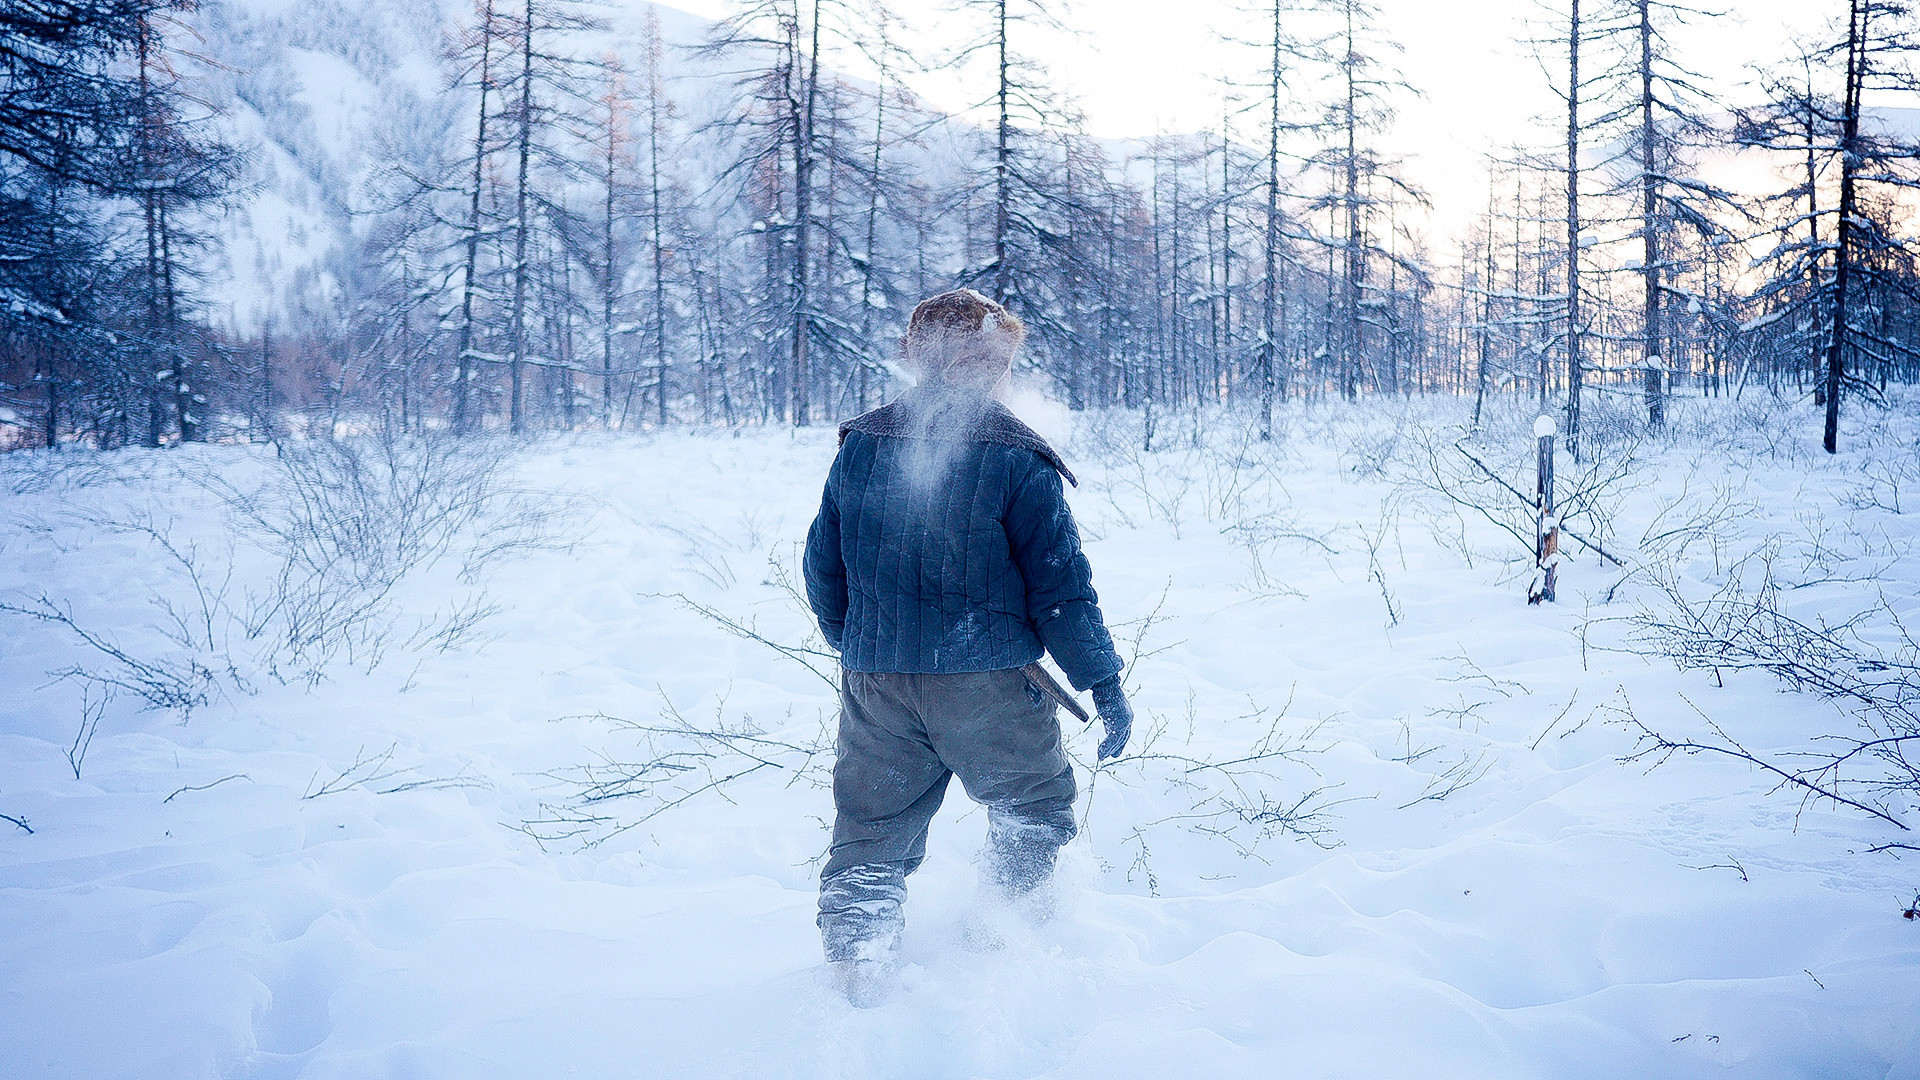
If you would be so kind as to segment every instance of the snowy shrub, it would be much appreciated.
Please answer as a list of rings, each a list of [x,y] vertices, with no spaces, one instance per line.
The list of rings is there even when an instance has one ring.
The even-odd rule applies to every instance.
[[[1177,537],[1188,517],[1188,500],[1193,491],[1193,468],[1205,452],[1190,439],[1149,448],[1147,419],[1142,411],[1111,409],[1079,413],[1069,451],[1071,460],[1083,463],[1078,471],[1081,486],[1103,495],[1110,509],[1127,528],[1136,528],[1143,521],[1159,521],[1171,527]]]
[[[1854,510],[1877,510],[1898,515],[1920,510],[1920,438],[1888,433],[1874,440],[1875,445],[1860,467],[1860,479],[1841,495],[1843,502]]]
[[[1286,472],[1298,465],[1289,443],[1278,440],[1261,441],[1251,418],[1228,414],[1217,416],[1207,430],[1199,463],[1207,519],[1234,528],[1251,519],[1266,516],[1290,502],[1285,481]]]
[[[1122,408],[1109,408],[1076,413],[1072,437],[1067,447],[1073,460],[1110,464],[1127,461],[1144,452],[1144,419],[1138,411]]]
[[[1352,407],[1337,408],[1332,421],[1323,427],[1324,438],[1334,446],[1344,470],[1356,479],[1372,479],[1385,477],[1406,451],[1409,429],[1420,423],[1409,408],[1397,408],[1360,410]]]
[[[164,470],[157,463],[140,454],[28,451],[0,454],[0,489],[16,496],[47,494],[78,496],[89,489],[110,485],[151,481]]]
[[[583,849],[599,846],[670,811],[695,804],[704,796],[722,799],[749,777],[787,788],[799,783],[825,791],[831,784],[833,736],[824,726],[799,736],[775,734],[747,717],[731,718],[722,695],[710,723],[694,723],[663,693],[658,715],[648,720],[632,720],[605,714],[562,719],[586,719],[607,727],[622,740],[619,750],[603,751],[596,761],[554,769],[543,774],[559,796],[541,801],[538,815],[513,827],[542,845],[571,844]]]
[[[1219,726],[1249,734],[1248,742],[1224,745],[1222,739],[1200,740],[1194,703],[1190,700],[1178,732],[1166,717],[1155,717],[1139,736],[1137,749],[1097,770],[1081,808],[1084,826],[1103,799],[1102,788],[1115,787],[1179,809],[1160,817],[1135,821],[1123,842],[1136,853],[1126,877],[1142,876],[1151,893],[1159,888],[1151,853],[1156,837],[1170,829],[1216,841],[1237,856],[1257,858],[1263,845],[1274,840],[1303,841],[1325,850],[1338,846],[1331,814],[1335,784],[1325,781],[1312,764],[1334,741],[1324,736],[1324,722],[1302,725],[1287,714],[1291,701],[1274,710],[1249,701],[1244,712]]]
[[[193,637],[173,637],[173,649],[136,654],[119,644],[113,636],[87,628],[75,619],[71,606],[41,594],[24,601],[0,601],[0,612],[25,617],[62,628],[89,650],[89,660],[50,672],[56,678],[78,680],[110,697],[116,691],[127,691],[153,708],[178,710],[183,716],[209,703],[220,690],[220,671],[209,664],[218,662],[203,645],[211,643],[196,636],[194,626],[167,602],[159,605],[176,618],[176,628]],[[87,705],[83,708],[82,735],[98,722]],[[77,757],[70,757],[77,776],[84,751],[76,740]]]
[[[128,484],[74,501],[49,528],[79,526],[74,535],[127,539],[148,553],[146,594],[116,595],[116,602],[144,602],[148,625],[121,616],[117,634],[102,631],[70,601],[46,592],[0,601],[0,610],[62,628],[86,658],[54,674],[136,697],[150,707],[190,712],[228,691],[251,692],[261,676],[284,682],[319,681],[337,660],[370,670],[396,645],[415,652],[452,649],[471,637],[491,609],[480,586],[488,567],[500,558],[551,542],[551,502],[505,482],[503,458],[494,448],[442,439],[369,439],[283,442],[249,482],[232,461],[189,457],[158,481],[159,497],[127,498]],[[400,594],[403,584],[431,574],[442,577],[434,592],[447,600],[427,612],[412,610]],[[43,482],[105,482],[79,464]]]
[[[473,587],[494,560],[551,542],[552,507],[546,497],[511,487],[505,479],[500,449],[435,435],[285,442],[265,484],[243,490],[214,475],[205,478],[236,522],[272,559],[276,573],[271,588],[248,604],[247,635],[265,642],[265,663],[277,678],[314,680],[338,657],[362,667],[374,665],[401,630],[395,592],[402,582],[451,562],[459,584]],[[475,597],[413,625],[408,643],[449,649],[469,633],[485,605]]]
[[[1762,768],[1806,800],[1829,800],[1855,808],[1907,830],[1920,801],[1920,647],[1886,598],[1834,621],[1817,612],[1795,613],[1785,602],[1793,584],[1776,576],[1777,548],[1769,546],[1736,564],[1718,588],[1701,596],[1670,575],[1658,577],[1658,600],[1645,606],[1632,620],[1634,645],[1690,669],[1712,671],[1718,680],[1728,673],[1751,669],[1770,673],[1789,689],[1830,699],[1857,722],[1854,730],[1818,733],[1801,748],[1768,753],[1751,750],[1710,720],[1704,737],[1670,737],[1628,716],[1639,743],[1634,756],[1664,761],[1675,754],[1708,753],[1735,757]]]
[[[1581,447],[1584,452],[1603,454],[1620,446],[1636,447],[1648,434],[1644,401],[1637,391],[1621,391],[1614,387],[1614,392],[1589,393],[1583,396],[1581,413],[1580,436]]]
[[[1406,466],[1395,476],[1401,493],[1426,516],[1438,539],[1470,560],[1478,555],[1512,562],[1533,560],[1538,515],[1535,503],[1537,452],[1530,426],[1523,436],[1510,434],[1498,436],[1484,428],[1477,437],[1455,427],[1409,426]],[[1587,444],[1579,461],[1562,452],[1556,456],[1555,504],[1563,530],[1573,537],[1568,546],[1594,544],[1611,551],[1614,518],[1627,498],[1651,482],[1638,440],[1620,439],[1609,442]],[[1496,552],[1479,552],[1468,543],[1463,525],[1450,531],[1442,522],[1459,520],[1457,514],[1490,524],[1511,540]]]
[[[1676,754],[1708,754],[1741,758],[1808,800],[1831,800],[1908,829],[1920,800],[1920,649],[1910,629],[1920,590],[1911,570],[1914,534],[1902,518],[1916,478],[1910,421],[1896,415],[1868,415],[1854,479],[1827,483],[1833,463],[1821,457],[1804,464],[1803,485],[1771,520],[1743,485],[1758,464],[1776,459],[1761,476],[1768,489],[1779,483],[1778,457],[1747,425],[1764,422],[1769,414],[1732,402],[1702,409],[1697,432],[1746,447],[1752,456],[1707,455],[1729,466],[1718,481],[1686,484],[1653,513],[1638,544],[1644,557],[1635,580],[1644,583],[1633,616],[1595,622],[1602,635],[1615,627],[1626,631],[1609,647],[1667,658],[1683,669],[1707,671],[1719,686],[1750,670],[1772,676],[1783,689],[1827,699],[1846,723],[1806,735],[1799,745],[1753,750],[1697,709],[1706,733],[1689,735],[1627,715],[1624,722],[1639,740],[1638,755],[1663,761]],[[1742,433],[1758,441],[1737,444]]]

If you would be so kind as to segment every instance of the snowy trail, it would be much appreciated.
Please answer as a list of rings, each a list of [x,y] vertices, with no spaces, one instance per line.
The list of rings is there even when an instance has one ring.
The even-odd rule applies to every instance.
[[[1387,484],[1342,472],[1333,449],[1304,434],[1266,503],[1209,511],[1235,497],[1202,459],[1168,450],[1156,476],[1078,456],[1075,504],[1123,654],[1139,631],[1140,758],[1092,779],[1084,838],[1068,850],[1062,915],[998,953],[968,953],[958,940],[984,817],[952,791],[911,891],[904,994],[881,1009],[857,1013],[826,993],[813,926],[813,881],[831,807],[817,762],[785,758],[587,848],[514,831],[564,801],[563,770],[640,746],[601,714],[651,722],[667,702],[691,723],[743,722],[795,746],[831,735],[829,688],[802,667],[699,616],[676,593],[789,643],[809,630],[770,576],[809,522],[833,439],[817,432],[567,441],[529,451],[517,475],[592,512],[571,550],[538,552],[495,571],[484,647],[400,658],[309,687],[268,682],[180,718],[114,703],[75,780],[65,755],[79,716],[78,688],[44,677],[76,655],[59,634],[9,621],[0,654],[0,812],[26,818],[35,833],[0,826],[0,1074],[54,1077],[408,1077],[1833,1076],[1920,1077],[1920,927],[1898,916],[1919,882],[1909,864],[1856,853],[1888,835],[1859,816],[1799,805],[1736,764],[1685,758],[1656,769],[1617,763],[1633,740],[1594,707],[1628,702],[1643,719],[1679,724],[1693,703],[1759,746],[1786,745],[1828,714],[1759,677],[1712,678],[1582,646],[1580,616],[1615,579],[1576,563],[1558,608],[1526,609],[1510,565],[1464,563],[1390,502]],[[143,588],[164,586],[138,542],[29,528],[86,499],[168,494],[165,477],[104,485],[57,484],[10,497],[0,535],[0,592],[48,588],[98,624],[135,629],[154,620]],[[1218,774],[1186,764],[1243,755],[1271,728],[1300,746],[1260,782],[1294,798],[1322,786],[1326,846],[1197,815]],[[1267,544],[1263,574],[1228,525],[1261,515],[1305,537]],[[301,797],[391,745],[393,780]],[[1835,478],[1784,469],[1748,478],[1754,489],[1819,490]],[[640,815],[617,799],[591,839]],[[240,450],[204,448],[210,464],[242,469]],[[1094,738],[1068,732],[1084,765]]]

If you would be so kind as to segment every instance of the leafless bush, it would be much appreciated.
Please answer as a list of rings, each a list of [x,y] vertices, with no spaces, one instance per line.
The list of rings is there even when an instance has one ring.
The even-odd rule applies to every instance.
[[[1140,420],[1123,409],[1083,413],[1070,449],[1098,468],[1086,470],[1081,482],[1090,490],[1104,495],[1116,516],[1129,527],[1137,527],[1139,516],[1169,524],[1177,537],[1195,518],[1226,524],[1269,512],[1287,498],[1282,478],[1290,451],[1283,438],[1261,442],[1253,417],[1234,409],[1193,408],[1165,416],[1167,430],[1184,429],[1188,437],[1147,449],[1138,437]]]
[[[1127,875],[1145,874],[1150,889],[1158,889],[1150,856],[1154,834],[1170,827],[1218,841],[1239,856],[1265,861],[1260,849],[1266,842],[1282,837],[1328,849],[1340,845],[1333,832],[1334,788],[1312,766],[1312,758],[1330,748],[1321,736],[1324,721],[1304,724],[1286,715],[1292,700],[1275,711],[1249,700],[1247,709],[1225,725],[1250,731],[1254,736],[1242,750],[1201,752],[1194,745],[1198,723],[1196,702],[1190,696],[1184,716],[1184,731],[1176,737],[1166,716],[1151,715],[1138,738],[1138,750],[1095,769],[1083,808],[1083,830],[1103,784],[1177,795],[1188,805],[1181,811],[1134,825],[1121,840],[1137,853]]]
[[[1432,504],[1436,495],[1442,504],[1492,525],[1513,541],[1503,549],[1508,561],[1534,560],[1538,519],[1534,497],[1535,445],[1531,433],[1489,446],[1473,442],[1454,429],[1415,427],[1409,429],[1405,469],[1398,477],[1401,494]],[[1623,440],[1603,448],[1590,447],[1577,462],[1562,454],[1556,464],[1555,503],[1562,532],[1583,546],[1610,560],[1614,518],[1626,498],[1651,480],[1644,473],[1639,443]]]
[[[1862,464],[1860,480],[1842,495],[1842,502],[1853,509],[1876,510],[1898,515],[1920,508],[1920,440],[1886,445]]]
[[[403,581],[451,558],[458,560],[459,580],[470,585],[497,559],[552,543],[553,500],[509,486],[496,449],[437,435],[411,438],[388,437],[284,443],[279,447],[278,468],[258,487],[244,490],[214,475],[203,478],[237,520],[274,558],[277,573],[270,589],[253,599],[246,617],[248,636],[268,639],[269,670],[278,678],[316,679],[336,657],[371,667],[392,641],[394,591]],[[442,621],[471,623],[473,608],[457,606]]]
[[[1210,432],[1199,462],[1208,519],[1216,523],[1239,524],[1251,518],[1272,515],[1291,502],[1284,477],[1292,461],[1287,443],[1259,441],[1256,427],[1236,421]]]
[[[114,453],[36,450],[0,453],[0,489],[17,496],[36,494],[78,492],[93,488],[153,478],[157,471],[144,453]]]
[[[1345,472],[1356,478],[1373,479],[1385,477],[1405,449],[1407,430],[1412,424],[1409,416],[1389,414],[1377,416],[1369,414],[1351,416],[1335,445]]]
[[[727,788],[763,772],[783,786],[803,783],[822,789],[829,785],[833,741],[824,728],[811,740],[795,741],[772,736],[749,717],[728,718],[724,696],[718,703],[711,723],[691,723],[663,691],[661,709],[654,719],[639,722],[599,713],[583,718],[607,724],[616,734],[631,737],[632,743],[617,752],[601,751],[594,762],[552,770],[544,774],[563,795],[541,803],[541,814],[515,827],[542,845],[571,842],[583,848],[592,848],[710,794],[725,799]]]
[[[1076,414],[1071,447],[1075,457],[1104,465],[1119,461],[1129,461],[1142,452],[1144,441],[1144,419],[1137,411],[1123,408],[1088,410]]]
[[[1399,512],[1394,498],[1390,497],[1382,502],[1377,527],[1370,529],[1357,523],[1355,528],[1368,554],[1368,578],[1378,586],[1386,611],[1386,627],[1390,629],[1398,625],[1402,617],[1402,607],[1390,588],[1381,555],[1391,536],[1397,547],[1399,532]],[[1405,569],[1404,558],[1402,554],[1401,569]]]
[[[81,705],[81,721],[73,743],[65,753],[75,779],[81,778],[85,758],[107,707],[112,701],[113,696],[110,688],[96,696],[83,690]]]
[[[761,630],[758,619],[750,615],[737,617],[683,593],[657,594],[676,603],[732,635],[753,642],[802,667],[837,694],[839,687],[837,672],[839,655],[831,650],[819,632],[809,603],[788,567],[798,561],[798,544],[787,546],[788,558],[782,558],[779,549],[768,552],[766,584],[775,588],[789,611],[804,628],[798,640],[786,640]]]
[[[1604,391],[1597,389],[1585,395],[1582,406],[1579,439],[1583,453],[1607,454],[1622,447],[1636,453],[1653,433],[1648,427],[1642,390],[1636,389],[1609,387]],[[1676,424],[1670,419],[1663,429],[1670,433]],[[1668,414],[1676,412],[1670,399]]]
[[[79,524],[89,537],[112,532],[137,539],[156,556],[149,564],[164,579],[144,599],[154,621],[106,631],[76,615],[70,604],[47,594],[0,602],[0,610],[60,628],[92,658],[53,674],[104,689],[128,692],[148,706],[189,713],[228,691],[250,693],[259,674],[285,681],[319,681],[337,659],[370,669],[393,645],[419,650],[452,648],[471,638],[493,607],[480,591],[480,579],[497,559],[553,542],[553,500],[506,484],[501,456],[491,448],[440,438],[369,438],[319,443],[284,443],[256,483],[243,484],[192,460],[173,478],[213,498],[208,506],[172,498],[164,515],[151,504],[111,507],[112,500],[94,500],[63,513],[70,521],[39,526],[49,532]],[[396,592],[405,582],[442,567],[454,578],[453,601],[425,615],[405,612]],[[209,515],[222,522],[225,541],[215,551],[184,538]]]
[[[1748,391],[1735,400],[1715,400],[1670,415],[1667,430],[1671,442],[1708,448],[1723,461],[1729,457],[1778,463],[1811,461],[1818,446],[1819,418],[1808,406],[1764,391]]]
[[[215,572],[194,543],[175,539],[174,521],[157,517],[150,509],[133,508],[117,514],[84,507],[70,512],[71,522],[84,526],[89,535],[118,534],[138,539],[158,555],[154,567],[177,583],[176,595],[157,590],[146,599],[156,618],[150,627],[162,641],[144,647],[127,645],[116,637],[77,622],[70,607],[41,593],[28,603],[0,602],[0,609],[60,626],[94,655],[95,660],[55,672],[56,677],[78,681],[101,691],[101,706],[116,690],[131,692],[149,707],[176,710],[185,715],[207,704],[225,688],[251,689],[230,651],[231,629],[236,620],[230,602],[233,573],[231,546]]]
[[[1678,493],[1660,501],[1641,534],[1636,546],[1649,562],[1658,565],[1672,565],[1703,545],[1709,549],[1714,558],[1717,572],[1723,559],[1722,547],[1732,536],[1734,523],[1757,512],[1758,507],[1732,486],[1717,483],[1699,491],[1689,474]]]
[[[321,772],[317,770],[310,780],[301,800],[312,800],[360,787],[378,794],[392,794],[408,791],[490,787],[484,779],[466,774],[465,768],[447,776],[423,776],[417,766],[396,766],[393,760],[399,744],[395,743],[378,753],[369,755],[363,746],[357,753],[353,763],[339,770],[325,782],[320,781]]]
[[[151,707],[178,710],[184,715],[210,702],[220,689],[217,672],[196,655],[135,655],[106,634],[85,627],[75,620],[69,608],[41,593],[25,603],[0,601],[0,611],[62,627],[97,659],[94,664],[78,664],[49,673],[57,678],[74,680],[104,689],[115,688],[130,692]]]
[[[680,557],[682,566],[700,577],[716,589],[726,589],[737,583],[737,578],[725,552],[726,544],[719,531],[700,523],[692,523],[685,526],[662,523],[654,526],[679,540],[681,544]]]
[[[1477,751],[1460,750],[1457,758],[1445,766],[1438,772],[1430,775],[1427,783],[1417,797],[1397,807],[1403,811],[1423,802],[1441,802],[1483,779],[1493,766],[1493,751],[1483,748]]]
[[[1285,568],[1291,567],[1291,560],[1274,558],[1282,544],[1330,558],[1340,555],[1335,534],[1317,534],[1302,528],[1292,514],[1284,511],[1271,511],[1227,526],[1221,530],[1223,535],[1247,551],[1251,577],[1247,589],[1257,596],[1281,596],[1299,598],[1306,595],[1268,567],[1273,563]]]
[[[1647,605],[1631,621],[1631,647],[1670,658],[1681,667],[1722,673],[1750,669],[1768,672],[1790,689],[1832,701],[1857,722],[1856,731],[1816,735],[1804,749],[1770,754],[1752,752],[1718,724],[1707,719],[1709,735],[1699,738],[1671,738],[1632,717],[1625,721],[1641,742],[1635,756],[1664,760],[1676,753],[1709,753],[1737,757],[1763,769],[1810,800],[1828,800],[1858,809],[1906,830],[1913,797],[1920,796],[1920,648],[1885,597],[1839,620],[1796,616],[1781,604],[1789,588],[1774,576],[1775,548],[1767,547],[1735,565],[1722,585],[1706,596],[1694,596],[1671,576],[1656,578],[1658,605]]]
[[[1115,515],[1130,528],[1137,528],[1136,513],[1143,508],[1148,520],[1158,520],[1168,525],[1176,538],[1180,537],[1187,515],[1186,502],[1194,489],[1193,475],[1204,452],[1190,447],[1169,450],[1147,451],[1137,447],[1118,447],[1105,456],[1104,467],[1084,481],[1088,486],[1104,495]]]

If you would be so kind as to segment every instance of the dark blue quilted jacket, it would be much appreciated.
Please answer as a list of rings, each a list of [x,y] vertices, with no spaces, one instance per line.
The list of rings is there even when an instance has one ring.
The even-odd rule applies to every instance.
[[[808,597],[821,628],[849,671],[959,673],[1020,667],[1049,652],[1074,687],[1085,690],[1123,667],[1104,624],[1061,480],[1072,476],[1046,443],[992,399],[966,391],[923,387],[908,391],[899,401],[842,425],[842,444],[826,483],[821,509],[809,532],[803,565]]]

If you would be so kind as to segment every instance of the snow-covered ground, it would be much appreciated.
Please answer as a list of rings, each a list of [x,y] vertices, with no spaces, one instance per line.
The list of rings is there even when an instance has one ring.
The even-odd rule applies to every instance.
[[[1071,495],[1142,718],[1129,758],[1090,774],[1094,736],[1068,721],[1083,780],[1084,836],[1068,850],[1060,918],[989,955],[960,947],[984,817],[954,790],[911,888],[904,993],[876,1011],[854,1011],[826,989],[813,925],[814,879],[830,819],[831,661],[801,650],[820,647],[788,588],[834,444],[831,431],[578,436],[502,450],[505,489],[483,505],[442,511],[460,532],[374,604],[342,650],[291,648],[300,620],[259,603],[276,594],[272,539],[235,526],[228,500],[284,476],[264,447],[24,456],[0,462],[0,601],[55,612],[207,701],[183,713],[55,671],[132,681],[133,671],[58,622],[0,613],[0,811],[33,830],[0,821],[0,1072],[10,1077],[1800,1077],[1920,1077],[1920,921],[1901,918],[1920,888],[1915,861],[1864,849],[1910,836],[1859,811],[1800,800],[1748,765],[1707,754],[1633,763],[1629,715],[1675,738],[1725,731],[1755,751],[1792,750],[1852,722],[1834,706],[1751,671],[1691,671],[1625,650],[1630,617],[1661,594],[1575,547],[1556,604],[1530,607],[1516,541],[1419,483],[1432,461],[1459,484],[1463,459],[1432,432],[1464,406],[1444,401],[1354,415],[1341,405],[1293,406],[1267,446],[1220,417],[1163,417],[1145,455],[1138,415],[1069,419],[1036,403],[1023,411],[1064,444],[1083,485]],[[1672,570],[1683,589],[1716,585],[1762,547],[1802,613],[1915,612],[1920,503],[1894,509],[1916,448],[1899,419],[1861,417],[1837,461],[1808,451],[1809,415],[1751,404],[1683,407],[1675,429],[1598,496],[1609,550]],[[1530,414],[1506,409],[1478,443],[1497,468],[1530,455]],[[544,536],[465,569],[489,545]],[[90,706],[98,734],[75,747]]]

